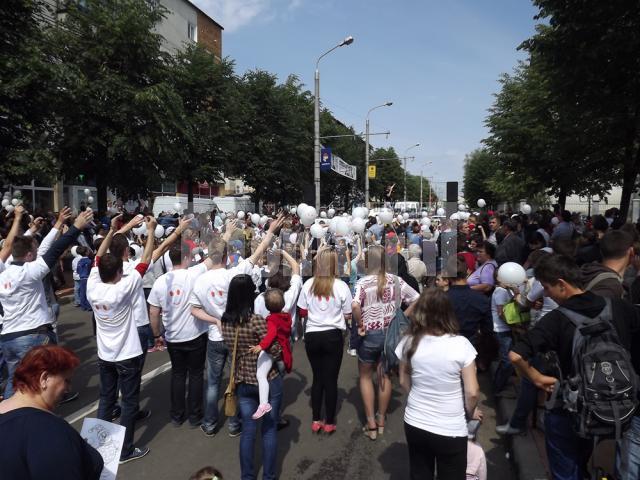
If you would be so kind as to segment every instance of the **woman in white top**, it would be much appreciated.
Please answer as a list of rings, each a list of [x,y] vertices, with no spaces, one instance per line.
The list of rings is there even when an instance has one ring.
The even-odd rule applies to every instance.
[[[378,434],[383,434],[387,409],[391,398],[392,388],[389,376],[382,368],[378,368],[378,396],[379,406],[378,413],[374,414],[375,392],[373,382],[373,374],[377,366],[381,366],[382,355],[384,351],[385,332],[396,313],[396,298],[406,305],[413,303],[418,299],[419,293],[397,276],[385,273],[385,261],[386,257],[383,246],[370,246],[366,254],[367,274],[357,282],[352,306],[354,319],[357,323],[361,341],[358,350],[359,382],[367,423],[362,432],[372,440],[376,440]],[[405,312],[410,314],[411,307]]]
[[[481,412],[476,408],[479,391],[475,363],[476,351],[466,338],[457,334],[457,320],[446,293],[438,289],[430,289],[423,292],[410,316],[411,322],[409,332],[398,345],[396,354],[400,360],[400,383],[409,394],[404,418],[406,435],[409,451],[411,480],[432,480],[437,466],[438,480],[464,480],[466,475],[467,445],[467,418],[481,419]]]
[[[337,403],[337,382],[343,354],[343,332],[346,328],[345,319],[351,317],[352,305],[352,296],[348,285],[338,278],[338,259],[335,250],[329,247],[323,247],[318,250],[314,263],[314,276],[304,283],[298,302],[301,317],[306,317],[305,348],[313,371],[313,381],[311,391],[311,399],[313,415],[312,432],[317,433],[321,431],[332,433],[336,431],[335,419]],[[324,421],[321,415],[323,396],[325,407]]]

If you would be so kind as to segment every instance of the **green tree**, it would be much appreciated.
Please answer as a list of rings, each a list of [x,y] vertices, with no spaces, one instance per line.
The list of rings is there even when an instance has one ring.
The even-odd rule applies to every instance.
[[[71,180],[81,174],[96,180],[99,207],[105,208],[107,188],[115,189],[123,198],[146,194],[176,158],[181,158],[185,146],[184,115],[182,100],[167,80],[168,54],[161,49],[162,37],[153,30],[166,12],[163,8],[142,0],[88,0],[79,4],[69,2],[66,14],[57,27],[48,32],[47,39],[54,60],[62,69],[58,84],[59,94],[53,99],[59,124],[55,145],[62,173]]]
[[[45,19],[45,6],[40,0],[5,0],[0,3],[0,162],[3,166],[0,170],[0,183],[25,183],[34,178],[44,180],[57,176],[57,162],[50,150],[50,131],[54,125],[50,99],[56,95],[56,65],[48,62],[43,51],[45,44],[39,22]]]
[[[232,164],[242,151],[235,139],[241,136],[245,128],[243,121],[246,105],[240,93],[239,82],[233,71],[233,62],[227,59],[217,62],[212,54],[198,44],[190,44],[182,51],[177,53],[172,66],[169,70],[172,86],[181,99],[184,113],[180,121],[178,157],[168,165],[165,174],[177,180],[186,182],[188,186],[188,203],[190,209],[193,202],[193,182],[221,182],[228,165]]]
[[[377,148],[370,154],[371,164],[376,166],[376,178],[370,181],[370,198],[375,202],[384,202],[385,189],[389,186],[395,184],[393,198],[397,200],[402,198],[402,194],[404,177],[404,173],[401,162],[393,147],[387,148]],[[378,159],[391,159],[389,160],[374,161]]]
[[[621,214],[625,217],[640,168],[640,67],[640,4],[636,2],[600,2],[593,0],[578,2],[567,2],[560,0],[533,0],[539,10],[539,18],[544,20],[546,24],[538,26],[538,33],[522,45],[538,63],[560,107],[557,112],[559,118],[568,120],[566,130],[568,142],[582,158],[575,160],[605,168],[599,179],[605,181],[612,179],[622,186]]]

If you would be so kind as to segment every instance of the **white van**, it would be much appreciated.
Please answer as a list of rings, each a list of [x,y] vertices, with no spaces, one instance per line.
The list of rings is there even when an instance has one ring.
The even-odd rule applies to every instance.
[[[158,217],[161,212],[178,213],[182,214],[188,207],[187,196],[159,196],[155,198],[152,209],[154,216]],[[193,205],[193,209],[194,213],[207,213],[216,208],[216,203],[213,199],[205,198],[194,198]],[[176,210],[176,203],[179,203],[182,211],[178,212]]]
[[[255,208],[254,203],[249,195],[244,195],[240,196],[232,196],[214,197],[214,200],[220,212],[235,212],[240,211],[249,212],[253,212]]]

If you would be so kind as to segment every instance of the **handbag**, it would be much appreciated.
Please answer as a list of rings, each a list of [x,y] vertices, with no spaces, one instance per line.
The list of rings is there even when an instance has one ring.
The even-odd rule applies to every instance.
[[[521,311],[519,306],[513,298],[512,300],[507,303],[503,306],[503,314],[505,321],[508,325],[517,325],[529,322],[531,318],[530,317],[530,312],[527,311],[523,312]]]
[[[227,417],[234,417],[237,413],[237,404],[235,374],[235,370],[237,353],[237,349],[239,330],[239,324],[236,328],[232,358],[229,383],[224,394],[224,412]]]
[[[401,287],[398,277],[394,275],[395,310],[395,314],[389,325],[385,330],[385,336],[383,358],[381,363],[385,373],[398,369],[400,361],[395,353],[395,349],[409,328],[410,321],[404,313],[401,307]]]

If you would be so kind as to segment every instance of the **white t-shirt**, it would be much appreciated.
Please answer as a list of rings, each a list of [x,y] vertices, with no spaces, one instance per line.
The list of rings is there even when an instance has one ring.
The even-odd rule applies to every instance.
[[[295,274],[291,276],[290,287],[284,294],[285,305],[282,311],[290,314],[292,318],[292,327],[295,325],[297,317],[297,304],[299,295],[302,288],[302,279],[300,275]],[[264,292],[256,297],[254,304],[254,313],[261,316],[266,319],[266,317],[270,314],[265,305]]]
[[[149,321],[147,305],[142,284],[141,281],[138,294],[133,297],[133,302],[132,307],[133,309],[135,322],[137,327],[148,325]],[[133,261],[123,262],[123,277],[132,275],[135,276],[140,276],[139,272],[135,271],[135,267],[141,262],[139,260]]]
[[[102,361],[117,362],[136,357],[142,354],[142,350],[136,325],[133,301],[142,290],[142,278],[138,272],[123,277],[116,284],[104,283],[100,279],[98,267],[93,267],[87,283],[87,299],[91,305],[95,316],[96,324],[96,335],[98,350],[98,356]]]
[[[191,313],[191,305],[189,301],[195,283],[207,270],[206,264],[199,264],[190,268],[174,270],[159,277],[154,284],[148,298],[148,303],[153,306],[161,308],[166,340],[173,343],[186,342],[194,339],[207,332],[209,324],[194,317]]]
[[[75,257],[74,257],[72,261],[72,277],[74,281],[78,281],[80,280],[80,276],[77,272],[77,267],[79,262],[83,257],[79,255]]]
[[[308,311],[306,326],[306,333],[325,331],[335,329],[346,330],[346,324],[343,315],[352,313],[352,296],[349,287],[344,281],[338,279],[334,279],[332,296],[320,298],[315,296],[311,293],[311,289],[314,279],[312,278],[306,281],[303,286],[298,301],[297,306]]]
[[[540,299],[543,299],[543,304],[542,309],[537,311],[533,309],[531,311],[535,317],[534,321],[538,320],[551,311],[557,308],[558,304],[554,300],[549,297],[544,295],[544,288],[540,282],[535,278],[532,283],[531,288],[527,296],[527,300],[532,303]]]
[[[450,437],[467,437],[468,432],[464,406],[464,397],[461,376],[462,368],[470,365],[475,359],[477,353],[467,338],[462,336],[446,335],[437,337],[425,335],[421,340],[411,360],[411,387],[408,397],[404,420],[409,425],[435,434]],[[401,361],[406,362],[405,347],[409,337],[403,337],[395,351],[396,355]]]
[[[513,299],[512,295],[504,288],[497,285],[492,294],[491,301],[491,309],[493,321],[493,328],[496,333],[506,332],[510,331],[510,327],[506,323],[498,314],[498,306],[503,306]]]
[[[221,268],[210,270],[199,277],[197,282],[190,296],[189,301],[190,305],[203,308],[206,313],[216,318],[221,319],[226,308],[228,289],[230,283],[234,276],[241,274],[246,274],[251,275],[253,268],[253,264],[248,260],[244,260],[235,267],[231,269],[225,269]],[[208,332],[208,339],[211,341],[223,341],[223,336],[216,325],[210,324]]]
[[[0,301],[4,310],[2,335],[31,330],[51,322],[42,279],[51,271],[41,256],[34,261],[26,262],[21,265],[10,264],[0,274]]]

